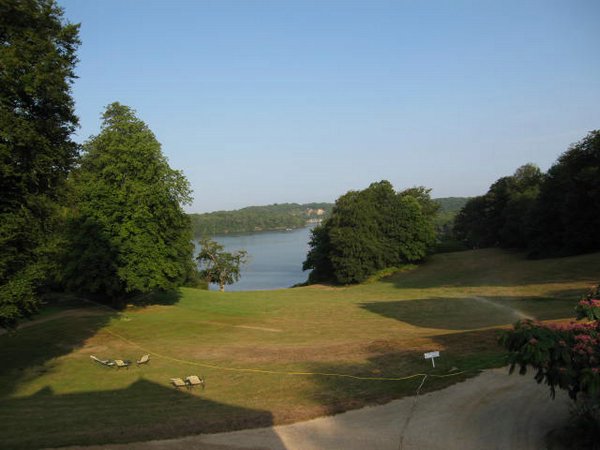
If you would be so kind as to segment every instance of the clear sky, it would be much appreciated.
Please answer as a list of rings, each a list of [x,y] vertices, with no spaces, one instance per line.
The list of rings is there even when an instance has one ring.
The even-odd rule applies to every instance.
[[[99,131],[101,110],[114,100],[133,107],[156,134],[172,167],[183,170],[194,190],[194,203],[187,211],[200,212],[284,202],[332,201],[350,189],[362,189],[375,180],[388,179],[398,190],[416,185],[431,187],[433,197],[481,195],[499,177],[512,174],[519,165],[532,161],[546,171],[561,153],[600,124],[600,0],[472,1],[221,0],[209,1],[58,0],[70,22],[81,22],[80,61],[73,90],[81,126],[76,140],[82,141]]]

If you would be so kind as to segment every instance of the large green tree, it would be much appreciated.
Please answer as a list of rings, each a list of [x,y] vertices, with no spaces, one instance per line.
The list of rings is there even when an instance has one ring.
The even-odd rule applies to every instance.
[[[564,256],[600,250],[600,216],[597,212],[600,208],[600,130],[591,132],[583,139],[570,147],[544,175],[533,163],[522,166],[511,176],[501,178],[493,184],[485,195],[471,199],[455,218],[454,234],[468,245],[475,247],[500,246],[528,249],[530,257]]]
[[[13,327],[22,318],[36,312],[40,291],[48,279],[51,249],[53,245],[57,204],[63,183],[77,156],[78,146],[69,138],[77,125],[70,88],[74,75],[78,43],[78,25],[64,23],[62,10],[51,0],[2,0],[0,4],[0,327]]]
[[[549,170],[540,190],[539,199],[534,210],[532,225],[533,231],[530,249],[533,256],[569,255],[600,250],[600,178],[600,129],[591,132],[583,139],[570,147]]]
[[[435,240],[435,229],[433,221],[438,205],[430,199],[428,189],[418,187],[396,193],[389,181],[382,181],[370,185],[367,189],[360,191],[350,191],[337,200],[330,218],[321,226],[313,230],[309,253],[303,266],[305,270],[313,269],[308,280],[312,282],[331,281],[344,284],[360,282],[379,270],[409,262],[422,260]]]
[[[492,184],[485,195],[470,199],[457,215],[455,219],[454,234],[472,248],[487,247],[493,246],[522,248],[526,247],[531,233],[530,227],[532,212],[545,176],[535,164],[527,164],[518,168],[513,175],[500,178]]]
[[[201,267],[200,276],[204,278],[207,283],[214,283],[218,284],[221,292],[225,291],[225,285],[233,284],[234,282],[238,281],[241,275],[241,265],[247,262],[247,253],[244,249],[232,253],[224,251],[224,246],[210,239],[204,238],[199,241],[201,249],[196,259]]]
[[[77,291],[106,295],[116,301],[133,294],[149,292],[158,289],[170,289],[180,285],[191,270],[193,249],[189,219],[182,209],[182,205],[190,201],[190,186],[183,174],[171,168],[162,153],[160,144],[145,123],[137,117],[131,108],[114,102],[104,111],[101,132],[85,143],[80,167],[73,174],[73,213],[69,229],[70,241],[66,254],[64,280],[67,287]]]

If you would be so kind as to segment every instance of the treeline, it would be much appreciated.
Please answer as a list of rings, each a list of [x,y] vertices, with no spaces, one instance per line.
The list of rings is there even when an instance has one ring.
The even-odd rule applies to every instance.
[[[433,201],[439,205],[437,213],[434,220],[438,235],[438,240],[447,240],[453,238],[453,229],[455,217],[466,204],[470,198],[466,197],[447,197],[445,198],[438,198]]]
[[[476,248],[496,246],[500,247],[526,249],[530,257],[534,258],[570,255],[600,250],[600,130],[591,132],[583,139],[569,148],[545,174],[535,165],[529,164],[519,167],[513,175],[500,178],[491,186],[486,194],[470,199],[455,219],[454,235],[471,248]]]
[[[317,223],[322,221],[329,217],[333,207],[333,203],[308,203],[304,204],[289,203],[262,206],[253,206],[231,211],[221,211],[199,214],[195,213],[189,214],[192,225],[194,237],[221,235],[233,233],[243,233],[292,229],[304,227],[310,222]],[[440,206],[435,218],[435,225],[441,237],[451,234],[455,216],[467,202],[468,198],[460,197],[437,198],[433,200]]]
[[[329,203],[310,203],[304,204],[288,203],[263,206],[252,206],[232,211],[222,211],[200,214],[190,214],[193,233],[195,237],[240,233],[292,229],[304,227],[309,220],[318,221],[328,217],[333,205]]]
[[[52,291],[71,291],[119,303],[140,293],[177,287],[198,274],[192,258],[193,247],[189,220],[181,205],[190,202],[190,187],[182,173],[170,168],[152,131],[126,106],[116,103],[109,105],[103,114],[101,131],[82,146],[70,139],[78,124],[70,87],[74,79],[79,26],[63,22],[62,10],[52,0],[10,1],[2,3],[0,18],[0,87],[0,328],[13,328],[23,319],[34,314],[45,295]]]
[[[379,270],[422,260],[436,241],[436,233],[434,221],[439,205],[430,198],[428,189],[417,187],[396,192],[391,184],[386,180],[369,185],[367,189],[360,191],[350,191],[337,199],[330,218],[312,231],[309,251],[303,269],[312,271],[309,276],[309,283],[328,281],[342,284],[357,283],[363,281]]]

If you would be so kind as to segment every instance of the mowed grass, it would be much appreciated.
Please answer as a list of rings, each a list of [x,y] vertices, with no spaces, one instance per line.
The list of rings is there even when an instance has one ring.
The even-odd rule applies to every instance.
[[[524,316],[548,321],[572,317],[575,302],[598,277],[600,254],[529,262],[520,254],[493,249],[436,255],[419,268],[364,285],[349,287],[314,286],[274,291],[223,293],[183,289],[177,294],[149,299],[150,306],[130,308],[121,312],[85,305],[60,309],[55,306],[38,321],[20,329],[16,335],[0,335],[0,447],[14,449],[147,440],[292,422],[412,395],[422,378],[418,377],[400,381],[380,381],[379,377],[404,377],[419,373],[454,376],[427,379],[425,390],[437,389],[476,374],[479,369],[502,365],[505,357],[496,343],[499,331]],[[102,367],[88,357],[135,359],[146,353],[152,354],[149,365],[120,370]],[[195,374],[206,377],[206,390],[177,391],[169,385],[169,378]],[[441,350],[434,370],[423,358],[423,351]],[[358,376],[369,380],[339,377],[334,374]]]

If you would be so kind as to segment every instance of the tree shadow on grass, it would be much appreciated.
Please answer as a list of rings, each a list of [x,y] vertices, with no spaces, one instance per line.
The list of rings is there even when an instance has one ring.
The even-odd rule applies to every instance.
[[[274,424],[271,412],[249,409],[220,403],[204,398],[202,390],[182,391],[140,378],[124,389],[63,394],[56,394],[47,386],[31,396],[0,400],[0,448],[21,449],[107,443],[126,443],[178,437],[201,433],[210,433],[255,427],[266,427]]]
[[[146,307],[156,305],[170,306],[178,303],[182,296],[181,292],[176,289],[172,290],[164,290],[154,291],[147,294],[138,295],[127,300],[126,303],[131,306],[138,307]]]
[[[8,397],[19,385],[24,384],[54,370],[53,360],[60,357],[71,353],[82,347],[87,339],[92,337],[118,315],[115,311],[90,307],[72,310],[73,314],[68,314],[69,310],[64,311],[65,315],[50,316],[43,322],[22,328],[13,334],[0,335],[0,400]]]
[[[392,275],[381,280],[399,288],[418,289],[446,287],[518,286],[535,284],[570,283],[576,282],[593,283],[597,279],[597,268],[600,263],[600,253],[560,258],[536,260],[527,260],[523,252],[495,249],[482,249],[465,252],[438,254],[434,255],[413,271]]]
[[[360,307],[377,314],[423,328],[445,329],[452,330],[465,330],[513,324],[517,321],[527,318],[546,320],[571,318],[576,303],[571,296],[566,298],[553,296],[548,298],[532,297],[487,297],[446,298],[432,297],[434,298],[397,301],[387,301],[363,303]]]

